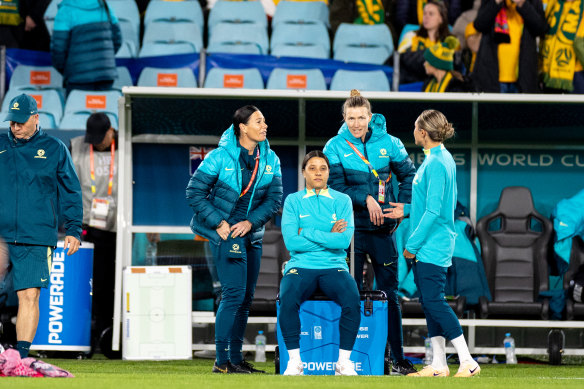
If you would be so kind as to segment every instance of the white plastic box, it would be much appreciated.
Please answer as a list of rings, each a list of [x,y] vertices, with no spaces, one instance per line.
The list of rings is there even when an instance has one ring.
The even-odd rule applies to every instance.
[[[190,266],[143,266],[125,268],[123,274],[123,303],[122,356],[124,360],[155,360],[192,359],[192,274]]]

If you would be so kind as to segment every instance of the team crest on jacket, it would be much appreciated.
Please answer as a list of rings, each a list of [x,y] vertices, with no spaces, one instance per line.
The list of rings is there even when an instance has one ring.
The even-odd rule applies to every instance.
[[[45,150],[42,149],[38,149],[37,151],[37,155],[33,158],[37,158],[46,159],[45,154]]]
[[[232,250],[231,248],[230,253],[239,254],[241,254],[241,252],[239,244],[233,244],[232,246]]]
[[[387,150],[385,148],[381,148],[380,151],[379,159],[380,158],[389,158],[389,156],[387,156]]]
[[[266,174],[273,174],[272,170],[272,166],[271,165],[267,165],[265,170]]]

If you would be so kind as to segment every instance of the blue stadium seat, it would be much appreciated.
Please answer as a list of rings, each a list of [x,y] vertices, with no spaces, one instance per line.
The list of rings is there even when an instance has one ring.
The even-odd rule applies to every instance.
[[[107,91],[89,91],[73,90],[69,95],[66,102],[64,115],[58,129],[77,129],[75,130],[85,129],[85,123],[90,114],[94,112],[105,112],[110,118],[113,127],[118,128],[118,99],[122,96],[120,92],[115,90]]]
[[[192,69],[188,68],[160,68],[146,67],[142,70],[136,86],[174,87],[197,87],[197,83]]]
[[[135,1],[131,0],[117,1],[110,1],[107,2],[108,6],[112,9],[119,22],[122,33],[123,40],[133,42],[135,50],[134,51],[136,55],[139,47],[140,25],[140,17],[138,7]]]
[[[204,84],[204,88],[233,88],[256,89],[264,89],[264,84],[260,71],[256,68],[238,69],[234,69],[218,68],[216,67],[208,70]]]
[[[164,21],[164,22],[181,23],[195,23],[199,27],[201,35],[202,36],[204,24],[204,19],[201,7],[198,1],[176,1],[172,2],[156,0],[151,0],[145,12],[144,23],[146,28],[150,23]]]
[[[52,0],[45,11],[43,18],[45,22],[48,31],[51,36],[52,36],[53,31],[54,27],[54,21],[57,13],[59,2],[60,4],[62,0]]]
[[[120,90],[121,92],[122,87],[127,86],[133,86],[133,81],[130,73],[127,67],[123,66],[118,66],[117,69],[118,76],[113,85],[113,89]]]
[[[140,50],[139,55],[140,58],[145,57],[166,56],[170,55],[183,54],[189,54],[196,53],[194,46],[190,43],[185,43],[183,42],[170,44],[162,42],[160,43],[145,43]]]
[[[130,22],[126,21],[119,21],[122,37],[122,44],[120,48],[116,54],[116,58],[134,58],[138,56],[139,41],[133,26]]]
[[[277,26],[273,32],[270,44],[271,54],[277,56],[292,56],[307,57],[320,58],[330,58],[330,41],[328,32],[325,26],[321,23],[315,24],[294,24],[282,23]]]
[[[382,70],[366,71],[356,71],[340,69],[335,72],[331,81],[330,90],[345,91],[349,91],[352,89],[357,89],[363,91],[390,91],[390,85],[386,75]]]
[[[193,52],[199,52],[203,47],[203,42],[199,27],[194,23],[174,23],[160,21],[162,22],[152,22],[146,26],[143,41],[143,46],[150,43],[163,43],[172,46],[178,44],[183,44],[187,43],[193,46]]]
[[[266,89],[295,89],[318,90],[326,90],[326,82],[323,74],[320,69],[292,69],[274,68],[269,77]]]
[[[261,26],[267,31],[267,17],[260,1],[217,1],[210,11],[208,19],[208,25],[209,37],[211,37],[216,26],[221,23],[244,24],[255,24]]]
[[[386,24],[368,25],[362,25],[342,23],[337,30],[333,43],[334,59],[349,62],[358,62],[382,65],[394,52],[393,40],[390,31]]]
[[[329,8],[323,1],[280,1],[277,5],[275,13],[272,19],[272,28],[274,28],[281,23],[311,24],[316,23],[321,23],[329,27]]]
[[[264,27],[252,24],[221,23],[216,25],[211,36],[207,50],[210,53],[219,53],[217,52],[230,53],[259,54],[267,55],[268,51],[268,37],[266,29]]]
[[[33,90],[38,89],[56,89],[61,90],[63,82],[63,77],[56,69],[51,66],[37,66],[19,65],[15,68],[10,80],[9,89]]]
[[[39,123],[42,129],[53,129],[57,128],[63,114],[63,106],[60,94],[55,90],[48,89],[46,90],[37,90],[25,91],[17,89],[9,89],[6,93],[2,105],[0,118],[3,122],[4,117],[7,113],[9,108],[9,104],[12,99],[18,95],[26,93],[32,96],[37,102],[37,106],[39,113]]]

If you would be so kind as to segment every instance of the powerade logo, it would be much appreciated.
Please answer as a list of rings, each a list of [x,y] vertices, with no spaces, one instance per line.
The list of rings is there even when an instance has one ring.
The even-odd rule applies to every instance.
[[[336,367],[336,362],[303,362],[303,366],[305,371],[334,371]],[[356,372],[363,372],[362,362],[352,362]]]
[[[61,344],[62,340],[60,337],[63,330],[63,314],[64,297],[64,274],[65,270],[64,255],[65,255],[63,251],[55,253],[54,255],[51,269],[49,295],[49,322],[48,327],[49,331],[48,342],[51,344]]]

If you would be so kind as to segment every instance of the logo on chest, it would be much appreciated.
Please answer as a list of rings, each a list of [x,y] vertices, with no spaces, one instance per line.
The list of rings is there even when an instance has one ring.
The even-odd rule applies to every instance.
[[[388,154],[387,156],[387,150],[385,148],[381,148],[383,149],[380,149],[380,155],[377,157],[382,158],[389,158]]]
[[[42,149],[38,149],[37,151],[37,155],[34,158],[46,159],[45,152],[46,151]]]

